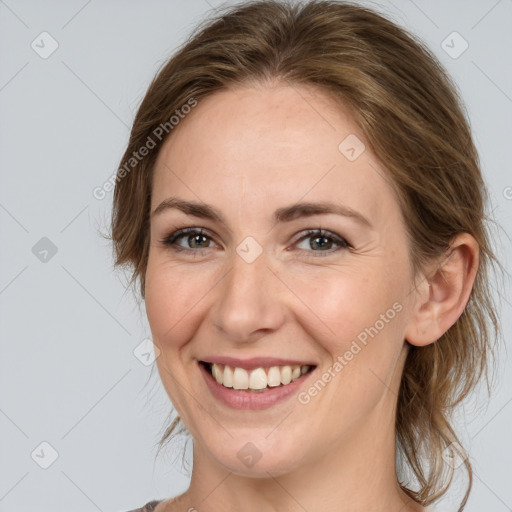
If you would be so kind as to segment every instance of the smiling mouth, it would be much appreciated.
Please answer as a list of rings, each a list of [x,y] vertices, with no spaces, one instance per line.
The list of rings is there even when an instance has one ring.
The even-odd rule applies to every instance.
[[[221,364],[198,361],[218,383],[228,389],[259,393],[264,392],[273,388],[284,387],[314,370],[317,367],[313,365],[289,365],[265,367],[261,367],[250,370]]]

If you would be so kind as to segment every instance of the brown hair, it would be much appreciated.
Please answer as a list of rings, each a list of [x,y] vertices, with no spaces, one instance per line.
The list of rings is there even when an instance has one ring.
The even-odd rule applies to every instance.
[[[466,114],[455,85],[435,57],[423,43],[388,19],[370,9],[347,2],[324,0],[291,4],[272,0],[246,2],[242,5],[229,7],[199,26],[154,78],[137,112],[126,151],[122,159],[114,194],[112,234],[117,265],[128,265],[132,271],[132,284],[140,278],[140,291],[143,298],[149,246],[149,217],[153,168],[159,149],[172,129],[166,130],[166,136],[155,137],[156,127],[169,126],[169,118],[192,100],[198,101],[216,91],[245,84],[279,79],[290,85],[312,84],[350,109],[374,152],[387,170],[406,221],[413,270],[417,271],[434,258],[442,257],[455,235],[466,231],[476,239],[480,248],[480,264],[468,304],[459,319],[437,342],[421,348],[411,347],[404,368],[397,408],[396,437],[401,470],[404,461],[417,479],[420,488],[412,491],[407,482],[399,482],[401,487],[412,499],[426,507],[448,491],[454,472],[442,456],[452,442],[459,442],[450,422],[453,408],[469,395],[484,374],[489,390],[488,369],[494,347],[492,341],[499,330],[489,281],[491,264],[498,263],[491,249],[485,213],[487,194]],[[155,146],[147,156],[134,164],[133,155],[151,139]],[[464,460],[469,482],[460,510],[465,507],[472,485],[472,467],[468,458]],[[159,443],[160,447],[169,440],[180,420],[178,416],[167,429]],[[126,165],[130,160],[133,169],[128,172]]]

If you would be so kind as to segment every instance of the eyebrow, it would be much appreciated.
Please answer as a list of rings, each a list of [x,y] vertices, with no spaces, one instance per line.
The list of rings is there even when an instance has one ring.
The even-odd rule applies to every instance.
[[[308,217],[321,214],[334,214],[346,217],[352,218],[360,224],[367,227],[372,227],[372,225],[366,217],[359,212],[347,206],[330,202],[302,202],[277,209],[274,213],[272,219],[274,223],[285,222],[289,222],[304,217]],[[214,207],[205,203],[193,201],[184,200],[174,197],[170,197],[159,204],[150,215],[153,217],[160,214],[170,209],[176,209],[181,211],[185,214],[218,222],[226,226],[228,225],[221,212]]]

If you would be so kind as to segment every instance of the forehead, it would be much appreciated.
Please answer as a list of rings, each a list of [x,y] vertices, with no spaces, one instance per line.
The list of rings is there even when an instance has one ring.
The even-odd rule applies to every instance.
[[[364,213],[369,217],[378,218],[383,208],[398,208],[386,174],[348,110],[315,87],[279,85],[268,86],[240,87],[215,93],[203,99],[175,128],[160,150],[153,180],[152,209],[170,194],[193,200],[199,199],[229,209],[229,201],[246,202],[248,207],[273,208],[301,200],[326,200],[337,201]]]

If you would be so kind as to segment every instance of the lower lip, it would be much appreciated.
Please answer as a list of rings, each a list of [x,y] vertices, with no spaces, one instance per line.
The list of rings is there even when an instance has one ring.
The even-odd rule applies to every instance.
[[[268,408],[286,399],[297,392],[302,385],[315,370],[308,372],[297,379],[284,386],[278,386],[273,388],[269,388],[265,391],[261,392],[253,392],[228,388],[218,383],[204,366],[200,363],[198,363],[207,385],[214,397],[224,404],[235,409],[244,409],[259,410]]]

